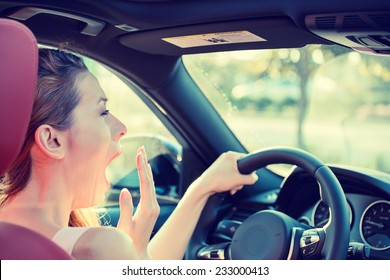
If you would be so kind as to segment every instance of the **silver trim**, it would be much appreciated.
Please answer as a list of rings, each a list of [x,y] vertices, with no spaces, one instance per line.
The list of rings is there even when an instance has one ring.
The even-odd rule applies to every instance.
[[[302,236],[300,239],[300,247],[301,249],[308,246],[319,242],[320,240],[320,238],[318,234],[315,235],[306,236]],[[310,237],[310,243],[308,244],[306,244],[306,237]]]
[[[224,254],[223,250],[220,249],[218,250],[203,251],[199,253],[199,257],[201,257],[203,259],[220,260],[224,260]],[[218,257],[212,257],[211,253],[216,253]]]
[[[292,232],[289,251],[287,258],[287,260],[291,260],[293,252],[295,240],[295,236],[298,228],[294,227],[292,230]]]
[[[378,248],[374,247],[368,243],[366,239],[364,237],[362,230],[362,225],[364,217],[367,211],[373,206],[380,203],[386,203],[390,205],[390,202],[385,200],[378,200],[371,203],[371,204],[367,206],[363,212],[362,217],[361,215],[359,227],[360,235],[364,243],[372,249],[375,250],[379,251],[383,251],[389,249],[390,247],[390,246],[388,246],[384,248]]]
[[[139,29],[135,27],[131,26],[127,24],[118,24],[116,25],[115,26],[115,27],[122,30],[127,32],[131,32],[138,31]]]
[[[198,253],[198,257],[203,258],[201,259],[218,260],[225,260],[225,247],[223,248],[217,248],[203,247]],[[212,253],[216,253],[217,255],[217,257],[212,257]]]
[[[317,227],[317,225],[315,225],[315,214],[321,202],[323,202],[323,200],[319,199],[321,200],[317,201],[313,208],[312,216],[311,219],[311,223],[312,227]],[[352,224],[352,220],[353,216],[352,209],[348,200],[347,199],[347,203],[349,211],[350,223],[350,227]],[[331,221],[331,215],[330,206],[329,208],[329,217],[330,217],[328,222],[324,225],[321,227],[326,227]]]
[[[312,222],[312,221],[309,217],[305,216],[302,216],[298,218],[298,222],[305,224],[306,223],[301,222],[303,221],[306,222],[307,225],[311,227],[313,227]]]

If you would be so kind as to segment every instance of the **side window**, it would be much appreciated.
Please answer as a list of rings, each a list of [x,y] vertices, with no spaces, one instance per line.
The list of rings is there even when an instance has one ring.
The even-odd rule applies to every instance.
[[[138,149],[142,144],[145,148],[152,168],[157,194],[162,197],[171,198],[177,198],[177,187],[179,183],[181,151],[181,147],[176,139],[168,130],[156,115],[152,111],[137,95],[129,86],[110,71],[95,61],[85,58],[85,61],[89,69],[97,78],[108,99],[107,108],[119,119],[127,126],[128,134],[121,139],[122,151],[122,155],[113,161],[107,170],[107,177],[111,185],[111,189],[106,198],[106,204],[117,203],[119,191],[125,187],[129,189],[135,199],[139,193],[139,185],[138,176],[135,163],[136,153]]]

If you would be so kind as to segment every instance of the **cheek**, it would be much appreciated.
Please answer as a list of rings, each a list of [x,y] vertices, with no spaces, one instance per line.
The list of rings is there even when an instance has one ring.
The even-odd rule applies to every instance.
[[[103,156],[107,153],[110,145],[111,139],[111,134],[108,128],[102,128],[98,130],[93,134],[91,134],[88,140],[90,147]]]
[[[83,157],[92,158],[101,157],[106,154],[110,144],[111,140],[111,132],[107,126],[97,126],[88,125],[79,128],[73,135],[72,140],[74,144],[72,146],[73,150],[81,156]]]

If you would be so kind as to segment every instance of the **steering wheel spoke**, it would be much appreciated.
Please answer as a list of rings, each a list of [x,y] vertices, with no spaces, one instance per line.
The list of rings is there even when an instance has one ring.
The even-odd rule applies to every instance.
[[[220,243],[206,246],[202,248],[198,251],[198,259],[215,260],[224,260],[231,259],[229,254],[229,250],[230,242],[222,242],[224,243]]]
[[[302,259],[322,259],[323,257],[322,249],[325,242],[325,231],[321,228],[318,228],[314,229],[310,229],[303,231],[300,240],[299,244],[300,250],[300,255]]]

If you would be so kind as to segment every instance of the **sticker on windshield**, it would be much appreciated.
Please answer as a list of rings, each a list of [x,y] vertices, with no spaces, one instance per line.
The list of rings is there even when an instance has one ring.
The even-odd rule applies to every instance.
[[[266,39],[260,37],[248,31],[234,31],[230,32],[223,32],[215,33],[201,34],[185,36],[162,38],[165,41],[177,46],[181,48],[186,48],[204,46],[208,46],[225,44],[242,43],[255,42],[259,42],[266,41]]]

